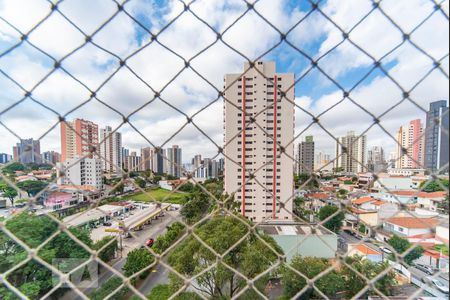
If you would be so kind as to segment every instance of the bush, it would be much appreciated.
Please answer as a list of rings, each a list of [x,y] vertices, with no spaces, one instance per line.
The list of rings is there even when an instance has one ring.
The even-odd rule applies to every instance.
[[[114,291],[122,284],[122,280],[121,279],[117,277],[112,277],[114,278],[111,278],[107,281],[98,289],[89,295],[90,300],[102,300],[104,299]],[[125,295],[128,291],[128,289],[124,287],[117,292],[113,296],[109,298],[115,300],[124,299]]]

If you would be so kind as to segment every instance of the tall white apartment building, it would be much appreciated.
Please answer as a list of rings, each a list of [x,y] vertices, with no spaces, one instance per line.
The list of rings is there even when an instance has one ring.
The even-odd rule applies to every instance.
[[[338,142],[336,144],[336,153],[335,168],[341,168],[343,172],[350,173],[358,173],[365,172],[366,160],[366,149],[367,141],[365,135],[361,136],[356,136],[354,131],[349,131],[346,136],[338,138]]]
[[[103,167],[103,171],[110,174],[117,174],[121,172],[122,162],[123,161],[122,154],[122,138],[121,133],[117,132],[113,132],[111,127],[107,126],[107,127],[100,129],[100,153]]]
[[[274,220],[287,220],[291,219],[293,189],[294,158],[294,147],[292,142],[294,133],[294,74],[277,74],[275,62],[257,62],[252,70],[247,62],[244,67],[246,74],[229,74],[225,76],[225,85],[224,124],[225,134],[224,138],[225,168],[225,192],[234,195],[235,201],[239,202],[242,215],[255,222]],[[285,210],[281,207],[280,202],[284,204]],[[283,97],[281,92],[286,93]]]
[[[78,158],[74,158],[72,159],[68,159],[61,163],[57,163],[57,183],[60,185],[67,185],[84,186],[91,187],[97,190],[102,190],[103,186],[102,173],[102,162],[100,159],[92,158],[82,158],[81,160]]]

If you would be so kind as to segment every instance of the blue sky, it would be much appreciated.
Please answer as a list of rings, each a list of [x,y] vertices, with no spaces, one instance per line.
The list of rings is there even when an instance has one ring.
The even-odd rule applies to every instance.
[[[330,0],[321,2],[320,9],[346,31],[358,24],[350,36],[353,41],[378,59],[402,42],[402,34],[377,10],[358,23],[372,8],[372,2],[363,0]],[[59,128],[45,132],[57,122],[57,116],[29,99],[0,116],[0,121],[21,137],[42,137],[43,150],[59,150]],[[400,126],[415,118],[425,118],[424,111],[433,100],[448,99],[448,78],[442,72],[434,71],[410,94],[422,109],[406,101],[382,117],[382,124],[393,136]],[[153,88],[159,90],[184,67],[184,62],[154,42],[127,61],[127,65]],[[159,36],[159,41],[188,59],[216,40],[216,35],[190,13],[185,13]],[[128,70],[122,69],[97,93],[100,99],[126,116],[145,104],[153,97],[152,91]],[[321,56],[342,40],[342,33],[319,13],[315,12],[288,34],[288,41],[315,59]],[[279,41],[279,34],[252,12],[235,24],[222,38],[253,60]],[[62,66],[91,89],[95,89],[118,68],[117,59],[95,46],[89,44],[64,60]],[[347,41],[319,61],[320,67],[347,90],[372,69],[373,61]],[[186,70],[163,91],[162,97],[173,106],[191,115],[208,105],[218,93],[190,70]],[[33,92],[34,98],[63,115],[89,98],[89,91],[62,71],[53,74]],[[120,14],[93,37],[95,43],[123,58],[131,54],[149,41],[149,35],[124,14]],[[75,49],[84,42],[84,37],[56,12],[28,37],[31,42],[58,59]],[[132,116],[131,121],[153,144],[162,144],[185,123],[185,117],[160,101],[155,101]],[[29,89],[51,70],[53,62],[30,46],[25,44],[0,58],[0,69]],[[342,92],[315,68],[296,85],[296,103],[311,114],[318,115],[342,99]],[[402,98],[401,90],[379,70],[374,70],[351,94],[352,99],[376,115],[382,114]],[[433,67],[433,62],[408,42],[382,60],[383,66],[407,91]],[[221,88],[224,74],[241,72],[244,59],[219,42],[192,62],[193,66],[217,87]],[[58,8],[85,32],[91,34],[118,9],[113,2],[104,0],[84,1],[66,0]],[[179,1],[145,0],[131,0],[124,8],[152,32],[157,32],[184,9]],[[278,0],[260,0],[255,9],[284,33],[302,18],[311,7],[308,1]],[[412,34],[412,40],[437,60],[448,54],[448,23],[442,14],[436,13]],[[48,2],[41,0],[0,0],[0,15],[25,33],[49,11]],[[337,137],[351,130],[362,132],[371,125],[372,118],[347,100],[323,116],[321,123]],[[242,0],[224,0],[216,1],[198,0],[190,8],[216,30],[223,31],[247,8]],[[432,12],[433,6],[429,0],[382,1],[382,8],[405,32],[409,32]],[[310,66],[310,61],[284,41],[280,46],[261,59],[277,61],[278,72],[294,72],[298,79]],[[215,151],[214,146],[192,126],[188,126],[168,144],[180,144],[185,150],[185,161],[198,152],[211,157]],[[70,114],[67,118],[82,117],[95,121],[101,125],[120,126],[121,116],[97,101],[91,101]],[[222,143],[222,102],[215,102],[193,120],[218,144]],[[6,78],[0,74],[0,111],[21,99],[23,93]],[[374,127],[367,133],[369,146],[385,146],[386,152],[395,151],[395,144],[381,129]],[[317,149],[333,154],[334,143],[331,137],[316,125],[304,133],[316,136]],[[126,144],[134,150],[149,144],[130,125],[120,127]],[[18,41],[18,35],[6,24],[0,20],[0,52]],[[11,146],[17,139],[4,128],[0,128],[4,141],[0,146],[0,152],[11,152]],[[296,112],[296,128],[299,133],[310,124],[310,117],[297,107]],[[448,74],[448,57],[442,61],[444,73]],[[443,7],[448,12],[448,4]]]

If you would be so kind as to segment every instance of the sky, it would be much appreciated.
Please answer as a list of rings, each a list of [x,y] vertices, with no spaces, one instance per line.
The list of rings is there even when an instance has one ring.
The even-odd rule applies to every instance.
[[[367,131],[368,146],[383,146],[387,154],[395,149],[395,142],[377,125],[371,127],[375,115],[386,131],[395,136],[399,127],[416,118],[424,119],[430,102],[449,98],[448,76],[449,70],[448,1],[443,2],[441,11],[434,11],[433,0],[385,0],[380,2],[381,11],[373,8],[371,0],[336,0],[320,1],[319,10],[311,11],[311,4],[304,0],[261,0],[254,4],[255,9],[240,17],[248,8],[244,0],[195,0],[185,13],[182,0],[129,0],[120,12],[112,0],[66,0],[58,4],[58,10],[51,13],[50,0],[0,0],[0,152],[10,153],[18,138],[41,138],[41,150],[60,150],[59,115],[67,119],[82,118],[96,122],[102,127],[111,126],[122,133],[124,146],[136,150],[151,144],[169,146],[177,144],[183,148],[183,160],[187,163],[197,152],[208,158],[217,154],[216,145],[223,145],[223,99],[217,99],[225,74],[242,72],[246,58],[277,62],[277,71],[294,73],[298,81],[295,87],[296,144],[307,135],[314,135],[317,150],[333,155],[335,146],[332,136],[339,137],[352,130],[359,134]],[[21,34],[30,32],[27,41],[8,51],[21,40]],[[325,130],[312,122],[310,114],[318,117]],[[374,67],[374,60],[378,60],[389,75]],[[403,101],[403,92],[399,85],[410,94],[411,101]],[[342,88],[349,91],[351,99],[343,99]],[[311,69],[310,58],[318,62],[318,68]],[[342,31],[348,32],[352,43],[344,39]],[[150,32],[157,35],[157,42],[151,42]],[[405,41],[402,31],[409,34],[411,42]],[[152,101],[157,90],[162,100]],[[129,117],[129,124],[122,125],[123,116]],[[287,33],[286,41],[281,41],[280,32]],[[433,69],[435,60],[440,62],[440,69]],[[187,123],[187,116],[192,117],[195,125]],[[55,61],[61,61],[60,68],[55,69]],[[96,99],[90,99],[92,91],[96,91]],[[23,96],[30,89],[32,98]],[[91,37],[92,43],[86,43],[86,36]],[[185,68],[185,60],[190,62],[190,68]],[[222,41],[217,39],[217,32],[221,33]],[[121,60],[127,65],[120,67]]]

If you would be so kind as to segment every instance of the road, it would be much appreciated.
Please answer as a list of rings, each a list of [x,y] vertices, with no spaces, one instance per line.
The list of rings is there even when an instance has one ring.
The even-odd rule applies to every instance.
[[[126,254],[132,250],[141,247],[150,238],[156,238],[165,232],[167,226],[181,218],[178,211],[167,211],[165,217],[153,221],[151,225],[145,226],[143,230],[139,231],[133,232],[131,238],[123,239],[123,251],[122,253],[123,257],[116,260],[112,266],[116,270],[123,273],[122,268],[126,261]],[[141,283],[139,288],[143,293],[148,294],[155,285],[168,281],[168,272],[158,265],[153,272]],[[98,288],[100,287],[109,279],[115,275],[111,270],[104,270],[98,277]],[[75,292],[71,291],[64,295],[61,299],[66,300],[75,300],[82,299]],[[87,295],[97,288],[97,286],[92,286],[92,287],[81,289]]]

